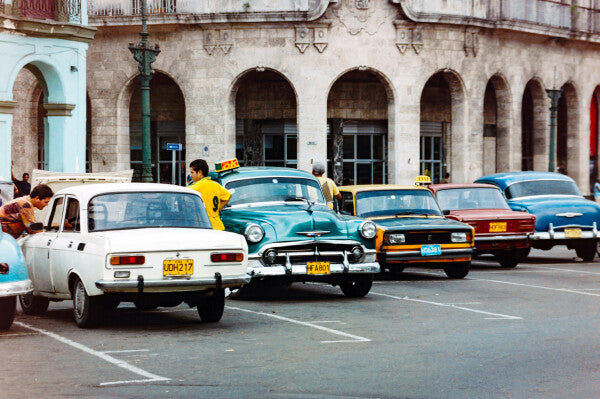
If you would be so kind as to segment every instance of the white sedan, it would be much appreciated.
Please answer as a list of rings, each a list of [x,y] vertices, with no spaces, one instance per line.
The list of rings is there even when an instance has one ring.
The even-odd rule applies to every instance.
[[[190,307],[196,306],[201,320],[207,322],[219,321],[224,311],[224,288],[238,288],[251,280],[247,273],[247,243],[242,235],[212,229],[201,196],[196,192],[186,188],[169,185],[137,183],[117,184],[80,185],[58,191],[51,200],[43,232],[20,239],[34,289],[32,294],[21,296],[20,302],[25,314],[41,314],[47,310],[49,301],[72,299],[76,324],[81,327],[92,327],[98,324],[103,311],[116,308],[120,302],[133,302],[139,309],[151,309],[161,306],[176,306],[185,301]]]

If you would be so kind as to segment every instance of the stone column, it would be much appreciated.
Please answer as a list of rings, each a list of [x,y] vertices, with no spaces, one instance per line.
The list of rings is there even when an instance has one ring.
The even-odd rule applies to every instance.
[[[79,131],[75,118],[72,118],[71,111],[75,108],[74,104],[47,103],[43,105],[47,112],[47,136],[49,143],[47,157],[48,167],[51,171],[74,172],[85,172],[85,140],[81,143]]]
[[[416,91],[414,87],[414,80],[409,77],[405,77],[404,86],[398,86],[397,97],[388,109],[388,183],[393,184],[403,184],[412,185],[416,176],[420,173],[420,95],[407,95]]]
[[[315,85],[314,86],[306,85],[305,90],[298,93],[298,109],[297,118],[298,140],[298,169],[311,171],[313,163],[319,161],[326,165],[327,157],[327,103],[326,90],[323,90],[321,86]]]
[[[17,104],[15,101],[0,101],[0,180],[10,181],[11,177],[11,163],[12,159],[11,155],[12,143],[12,123],[14,110]]]
[[[455,151],[454,154],[462,158],[466,175],[464,180],[455,180],[453,181],[469,183],[483,175],[484,151],[484,140],[483,135],[484,119],[483,117],[486,82],[474,76],[472,85],[469,89],[470,96],[468,97],[469,107],[474,112],[470,112],[468,116],[468,124],[465,128],[465,133],[468,146],[463,148],[467,149],[468,155],[460,151]],[[453,158],[453,162],[455,169],[457,164],[454,162],[461,162]],[[493,163],[495,165],[495,156]]]

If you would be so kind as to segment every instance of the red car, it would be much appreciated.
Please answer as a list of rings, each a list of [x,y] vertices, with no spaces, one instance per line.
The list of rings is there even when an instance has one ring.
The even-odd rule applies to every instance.
[[[468,224],[475,228],[475,246],[476,254],[492,253],[503,267],[515,267],[519,261],[527,256],[530,250],[529,236],[535,232],[536,216],[524,212],[512,211],[502,193],[495,185],[474,183],[472,184],[436,184],[429,187],[434,194],[445,216],[452,219]]]

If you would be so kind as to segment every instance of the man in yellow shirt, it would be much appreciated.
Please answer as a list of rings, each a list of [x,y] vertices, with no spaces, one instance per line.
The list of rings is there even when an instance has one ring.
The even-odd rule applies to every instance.
[[[225,207],[231,197],[231,193],[224,188],[218,183],[212,180],[208,177],[209,169],[207,162],[201,159],[197,159],[190,163],[190,173],[193,183],[188,187],[194,190],[198,191],[201,195],[213,229],[218,230],[226,230],[219,216],[220,210]]]
[[[323,191],[328,206],[333,210],[333,200],[334,198],[341,202],[342,196],[340,193],[338,188],[332,179],[323,176],[325,169],[324,165],[320,162],[314,162],[312,169],[312,174],[318,179]]]

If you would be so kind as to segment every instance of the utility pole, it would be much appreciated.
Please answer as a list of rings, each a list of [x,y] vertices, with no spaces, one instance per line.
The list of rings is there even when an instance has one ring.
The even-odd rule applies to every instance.
[[[141,0],[142,30],[140,33],[141,41],[136,45],[129,43],[129,49],[132,53],[134,58],[138,63],[138,68],[140,72],[139,78],[141,82],[141,103],[142,125],[142,173],[141,180],[144,182],[153,182],[151,155],[151,139],[150,116],[150,81],[152,77],[152,69],[151,64],[153,63],[160,52],[158,43],[152,49],[148,42],[148,38],[146,8],[146,0]]]

